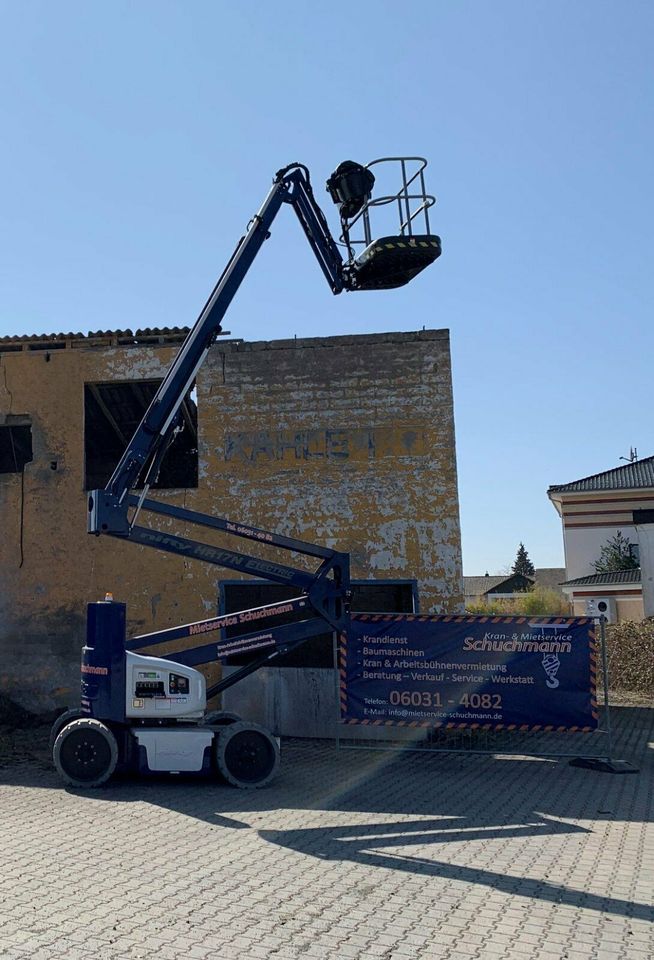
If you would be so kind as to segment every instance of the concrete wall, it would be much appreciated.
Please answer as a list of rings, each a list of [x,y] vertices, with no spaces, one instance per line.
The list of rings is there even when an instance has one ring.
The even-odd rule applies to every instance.
[[[642,579],[643,607],[643,614],[647,617],[654,617],[654,523],[647,522],[634,525],[638,541]]]
[[[199,489],[157,492],[158,498],[350,551],[354,578],[417,578],[423,612],[459,611],[462,604],[461,559],[448,331],[425,332],[254,343],[218,341],[198,377]],[[208,616],[216,610],[218,580],[234,573],[119,541],[87,536],[83,438],[83,383],[162,377],[177,348],[166,346],[89,346],[82,338],[57,351],[0,352],[0,424],[19,414],[31,417],[34,458],[21,474],[0,474],[0,653],[3,665],[0,690],[28,707],[45,709],[77,700],[79,653],[84,634],[85,604],[111,590],[115,598],[127,601],[130,631],[140,633]],[[212,541],[266,556],[265,548],[216,538]],[[158,525],[189,534],[161,518]],[[214,665],[205,672],[212,680],[220,669]]]

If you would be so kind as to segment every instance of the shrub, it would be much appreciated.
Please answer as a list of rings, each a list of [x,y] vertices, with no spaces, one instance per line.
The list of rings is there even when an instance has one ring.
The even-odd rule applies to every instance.
[[[641,622],[627,621],[606,627],[609,685],[612,690],[634,693],[649,699],[654,698],[654,617]],[[466,613],[479,615],[506,616],[528,615],[533,616],[572,616],[570,605],[555,591],[536,588],[518,599],[495,601],[489,604],[480,603],[467,605]],[[602,669],[601,660],[598,655],[598,681],[602,688]]]
[[[466,613],[482,615],[505,616],[559,616],[566,617],[571,616],[571,607],[566,597],[554,590],[537,586],[519,597],[509,600],[497,600],[490,603],[479,603],[471,604],[466,607]]]
[[[636,692],[650,697],[654,696],[654,617],[641,622],[627,621],[606,628],[609,684],[612,689]]]

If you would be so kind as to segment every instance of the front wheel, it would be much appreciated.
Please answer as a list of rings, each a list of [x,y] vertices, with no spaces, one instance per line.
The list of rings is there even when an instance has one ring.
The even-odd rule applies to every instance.
[[[240,715],[230,711],[218,710],[208,712],[201,721],[201,725],[210,726],[225,726],[230,725],[241,720]]]
[[[63,727],[55,741],[53,751],[53,758],[55,766],[64,781],[71,786],[79,788],[91,788],[99,786],[107,781],[115,771],[118,760],[118,744],[112,731],[100,721],[90,718],[83,718],[72,721]]]
[[[257,724],[246,721],[240,721],[224,727],[214,739],[214,754],[216,765],[227,782],[239,788],[260,788],[268,784],[276,774],[280,761],[280,753],[277,741],[267,730]]]
[[[49,737],[49,756],[53,756],[54,743],[62,729],[71,722],[84,716],[83,712],[78,708],[69,708],[57,718],[52,725]]]

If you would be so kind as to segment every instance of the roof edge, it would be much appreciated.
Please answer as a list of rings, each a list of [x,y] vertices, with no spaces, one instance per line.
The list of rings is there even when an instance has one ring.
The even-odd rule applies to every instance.
[[[625,464],[592,474],[564,484],[549,485],[547,492],[550,497],[552,493],[577,492],[582,492],[575,488],[578,484],[582,484],[618,473],[623,474],[641,465],[650,463],[654,464],[654,454],[653,456],[645,457]],[[615,489],[622,489],[618,487]]]

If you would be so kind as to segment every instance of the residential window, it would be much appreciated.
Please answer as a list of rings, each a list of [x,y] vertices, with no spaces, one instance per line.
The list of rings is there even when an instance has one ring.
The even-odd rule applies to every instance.
[[[160,379],[122,382],[86,383],[84,390],[85,489],[100,489],[105,486],[143,417],[160,384]],[[165,489],[197,488],[198,482],[197,409],[195,388],[191,388],[180,408],[179,422],[181,427],[162,461],[157,481],[151,482],[152,488]],[[138,480],[137,487],[143,485],[148,464]]]
[[[640,557],[639,544],[631,543],[629,545],[629,556],[632,561],[640,567]]]
[[[31,428],[31,424],[5,424],[0,426],[0,474],[19,473],[23,471],[25,464],[32,461],[33,457]]]

